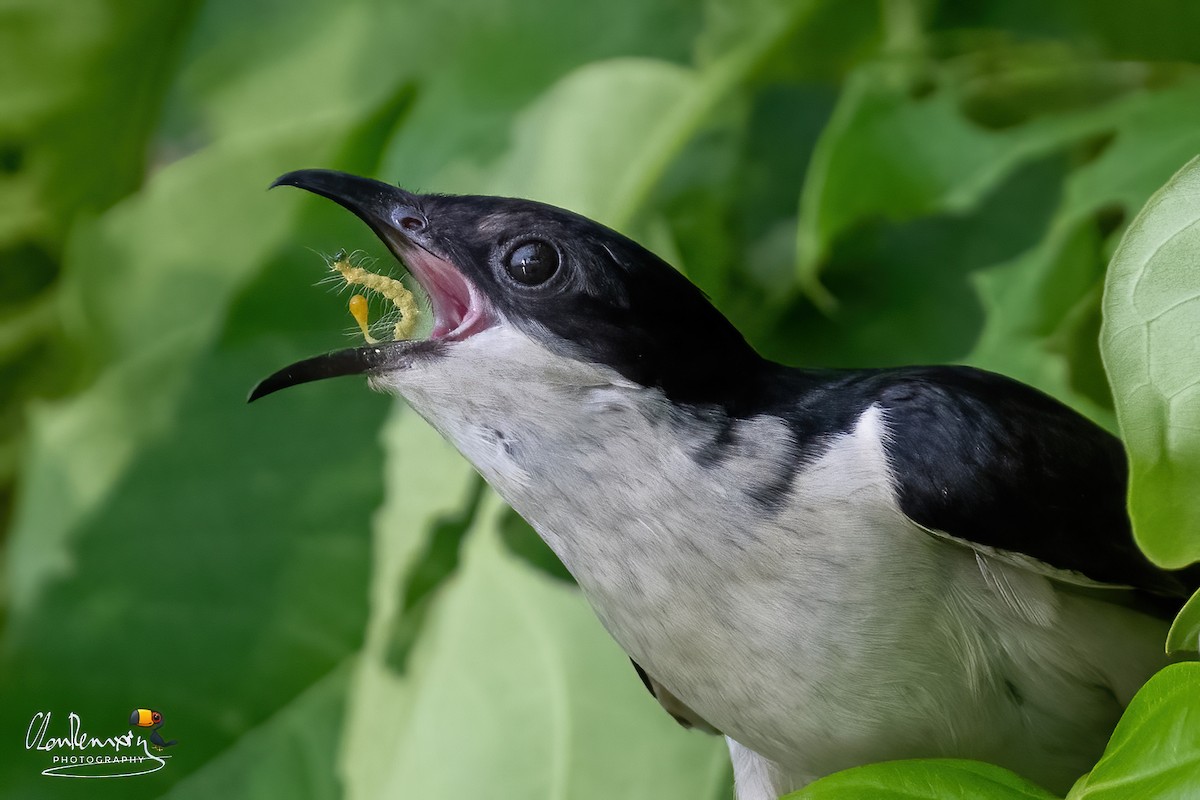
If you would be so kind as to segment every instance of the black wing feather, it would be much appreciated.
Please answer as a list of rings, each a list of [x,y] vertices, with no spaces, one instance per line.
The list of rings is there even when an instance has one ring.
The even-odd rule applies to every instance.
[[[1127,461],[1120,440],[1058,401],[1030,387],[999,375],[966,367],[931,367],[879,372],[866,379],[886,415],[889,438],[885,446],[896,480],[902,511],[919,524],[960,539],[995,548],[1023,553],[1058,569],[1073,571],[1099,582],[1130,586],[1161,597],[1186,598],[1200,582],[1196,567],[1172,572],[1158,568],[1141,553],[1133,538],[1126,507]]]

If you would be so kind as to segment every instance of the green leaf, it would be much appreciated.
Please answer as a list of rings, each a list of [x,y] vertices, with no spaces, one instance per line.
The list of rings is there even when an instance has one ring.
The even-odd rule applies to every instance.
[[[389,774],[389,763],[405,731],[400,724],[414,700],[414,682],[408,674],[410,651],[416,642],[412,612],[404,613],[415,566],[421,561],[422,551],[436,544],[429,540],[439,520],[456,517],[471,503],[478,478],[462,456],[427,423],[401,403],[396,403],[383,431],[382,442],[385,449],[385,499],[373,522],[373,547],[370,586],[370,612],[365,631],[365,638],[347,701],[347,724],[340,748],[339,761],[348,797],[379,798]],[[433,606],[443,587],[439,582],[427,596],[427,606]],[[421,633],[425,630],[429,611],[422,608]],[[380,716],[381,707],[389,712]]]
[[[142,191],[75,231],[67,253],[67,310],[81,341],[108,367],[85,394],[39,412],[5,567],[14,593],[0,657],[0,722],[21,728],[35,710],[75,711],[92,721],[151,702],[165,711],[181,744],[168,768],[133,785],[105,781],[88,788],[98,796],[137,797],[160,793],[230,747],[240,748],[242,736],[321,681],[359,645],[366,616],[367,527],[380,495],[382,459],[371,443],[387,404],[355,383],[332,384],[246,408],[245,394],[255,380],[296,359],[332,345],[345,312],[308,284],[325,274],[322,261],[299,245],[284,247],[302,229],[316,241],[360,230],[355,220],[264,189],[279,172],[311,161],[369,171],[405,103],[399,94],[364,120],[352,117],[220,141],[160,169]],[[0,761],[0,782],[13,797],[37,796],[47,785],[27,758]],[[326,773],[309,784],[331,787],[334,731],[326,734]],[[230,784],[245,765],[213,772],[203,785]]]
[[[298,354],[274,336],[227,343],[206,357],[187,377],[179,410],[168,417],[165,433],[139,445],[117,479],[68,529],[69,548],[61,540],[47,543],[62,552],[29,601],[9,617],[0,660],[0,727],[20,730],[37,710],[76,711],[86,720],[110,719],[116,710],[153,704],[171,719],[181,745],[171,768],[131,788],[113,780],[91,787],[98,797],[159,791],[213,757],[327,673],[360,643],[366,610],[367,525],[380,493],[381,458],[370,442],[383,412],[382,401],[351,382],[246,408],[244,394],[255,379]],[[9,797],[37,796],[45,781],[28,757],[0,761],[0,778]],[[25,500],[78,507],[71,483],[44,481],[45,496],[30,496]],[[21,529],[15,535],[28,540],[21,551],[38,552],[37,529]],[[338,408],[346,416],[331,426],[328,409]],[[14,559],[8,566],[19,574],[24,563]]]
[[[1177,615],[1168,633],[1166,644],[1167,653],[1177,653],[1194,655],[1200,652],[1200,591],[1196,591]]]
[[[1009,771],[987,763],[950,759],[932,759],[881,763],[847,770],[817,781],[804,789],[786,796],[783,800],[950,800],[1053,800],[1053,795]]]
[[[86,392],[58,404],[34,407],[25,482],[14,518],[8,580],[17,612],[29,605],[39,583],[72,562],[68,541],[76,525],[116,484],[141,447],[169,431],[189,369],[203,356],[227,316],[232,299],[301,223],[320,231],[329,229],[298,215],[298,198],[264,191],[270,180],[302,158],[338,159],[340,145],[377,127],[390,128],[398,109],[385,105],[390,114],[350,130],[345,122],[288,132],[278,136],[214,146],[163,168],[142,190],[91,221],[76,225],[67,247],[67,263],[61,286],[63,319],[95,363],[110,365]],[[306,289],[290,270],[284,287],[300,309]],[[299,320],[292,315],[280,323],[279,331]],[[336,308],[327,302],[328,319],[335,319]],[[353,229],[338,215],[340,230]]]
[[[278,134],[285,131],[357,120],[418,74],[423,65],[415,54],[397,45],[397,39],[418,20],[419,12],[396,4],[359,0],[333,3],[322,0],[294,0],[285,4],[231,0],[206,0],[197,13],[173,82],[158,140],[159,157],[172,160],[216,141]],[[316,160],[293,167],[323,163]]]
[[[216,143],[159,171],[144,190],[122,202],[91,224],[77,226],[67,248],[67,272],[64,285],[66,321],[72,333],[104,362],[134,354],[164,333],[191,332],[196,342],[205,342],[219,324],[234,292],[253,277],[270,254],[294,233],[300,195],[264,191],[275,177],[298,163],[332,163],[350,126],[340,122],[293,130],[261,139]]]
[[[1114,394],[1117,416],[1130,459],[1130,510],[1136,537],[1143,550],[1158,563],[1178,568],[1200,558],[1200,505],[1195,488],[1200,485],[1200,370],[1200,270],[1195,269],[1200,246],[1200,159],[1193,159],[1153,196],[1130,226],[1110,264],[1105,290],[1102,351]]]
[[[575,584],[574,578],[551,549],[529,524],[514,511],[510,509],[504,516],[498,527],[500,536],[508,552],[521,559],[530,566],[569,584]]]
[[[99,211],[139,187],[145,175],[146,156],[183,42],[190,28],[197,0],[139,6],[103,0],[7,0],[0,11],[6,23],[0,27],[0,144],[6,165],[0,174],[0,247],[8,246],[18,235],[33,235],[54,251],[75,214]]]
[[[20,409],[32,398],[57,397],[80,388],[94,365],[61,348],[61,321],[57,283],[65,237],[79,218],[100,212],[137,188],[146,178],[147,155],[180,50],[197,4],[196,0],[140,6],[106,0],[3,0],[0,4],[0,194],[0,519],[7,518],[11,488],[27,423]]]
[[[591,64],[567,75],[518,117],[514,125],[513,145],[491,172],[489,191],[506,195],[529,197],[559,205],[610,224],[628,221],[625,212],[633,184],[641,179],[642,159],[633,156],[643,150],[662,125],[663,110],[676,106],[696,85],[696,75],[692,70],[664,61],[645,59],[620,59]]]
[[[519,115],[512,145],[491,166],[455,162],[433,179],[440,189],[478,191],[480,181],[485,179],[491,191],[529,196],[560,204],[623,230],[632,223],[679,154],[771,53],[807,19],[815,2],[764,3],[763,13],[746,16],[754,22],[738,34],[736,45],[728,42],[699,69],[689,69],[664,59],[624,58],[597,61],[566,74]],[[405,132],[413,135],[423,123],[418,116],[415,128]]]
[[[420,99],[412,116],[390,144],[381,174],[425,191],[479,191],[487,170],[509,148],[513,118],[565,76],[585,65],[618,58],[647,58],[679,64],[687,59],[690,42],[700,24],[700,6],[687,0],[620,0],[599,4],[557,4],[536,0],[509,0],[502,7],[489,0],[467,0],[453,4],[397,4],[388,53],[405,53],[421,66],[416,78]]]
[[[808,302],[799,301],[765,344],[765,352],[781,360],[823,367],[872,367],[918,363],[960,362],[968,357],[987,319],[973,282],[979,271],[1014,258],[1037,244],[1040,232],[1054,212],[1063,171],[1059,162],[1042,162],[1020,169],[980,202],[970,215],[941,215],[900,223],[874,222],[837,248],[824,274],[827,287],[840,299],[837,314],[817,314]]]
[[[1054,396],[1111,430],[1115,425],[1104,384],[1080,385],[1076,373],[1091,366],[1093,375],[1099,371],[1099,352],[1095,344],[1094,323],[1098,315],[1103,268],[1100,237],[1093,219],[1084,215],[1074,218],[1060,211],[1043,241],[1013,260],[992,266],[971,276],[985,308],[985,327],[965,362],[1019,379]],[[1071,348],[1075,337],[1087,337],[1089,346],[1082,353]]]
[[[142,445],[167,431],[188,371],[216,333],[233,296],[289,234],[296,221],[297,206],[274,194],[269,200],[262,187],[301,156],[334,156],[329,138],[340,133],[327,127],[272,141],[210,149],[166,167],[141,191],[92,221],[76,225],[67,246],[65,273],[60,286],[62,319],[88,354],[87,363],[111,365],[88,391],[54,406],[39,406],[33,415],[26,481],[14,519],[12,577],[14,603],[24,606],[47,571],[72,561],[63,548],[69,529],[111,490]]]
[[[1015,258],[994,265],[974,275],[974,283],[986,310],[984,330],[966,362],[1015,377],[1050,393],[1111,430],[1116,424],[1098,347],[1100,302],[1107,253],[1122,225],[1177,168],[1179,162],[1200,149],[1200,83],[1193,79],[1154,93],[1137,94],[1115,101],[1094,113],[1108,117],[1112,137],[1102,151],[1071,172],[1063,186],[1061,200],[1041,241]]]
[[[406,671],[411,649],[421,633],[429,611],[445,583],[458,569],[463,543],[477,516],[486,485],[482,478],[477,477],[472,483],[469,498],[463,507],[450,514],[435,514],[422,521],[428,528],[423,537],[425,546],[420,555],[413,560],[403,580],[398,584],[402,591],[402,601],[398,609],[385,656],[388,667],[399,673]],[[411,527],[411,520],[406,520],[405,527]]]
[[[340,800],[342,792],[334,767],[337,742],[343,731],[344,704],[353,660],[349,658],[258,726],[243,733],[231,747],[176,784],[163,796],[163,800],[209,800],[216,797],[273,800],[281,797],[304,798],[314,800]]]
[[[87,392],[54,405],[38,405],[31,408],[28,452],[24,461],[21,493],[12,526],[5,581],[12,614],[17,620],[34,608],[39,590],[49,581],[71,574],[74,559],[70,546],[82,520],[103,501],[146,443],[164,435],[172,428],[172,412],[186,383],[183,371],[163,371],[162,367],[177,351],[178,337],[168,337],[151,349],[108,370]],[[145,397],[154,397],[154,402],[141,402]]]
[[[878,216],[898,221],[941,211],[961,213],[970,209],[1018,165],[1104,129],[1110,122],[1103,112],[1088,112],[1037,119],[1024,125],[998,130],[984,128],[967,118],[962,109],[963,89],[944,74],[944,84],[923,97],[914,93],[892,64],[868,64],[850,74],[837,108],[814,153],[813,162],[801,196],[797,246],[801,285],[826,307],[833,300],[819,285],[818,273],[834,241],[862,221]]]
[[[1170,666],[1159,672],[1136,694],[1119,722],[1103,755],[1093,770],[1072,788],[1067,800],[1126,800],[1130,798],[1153,798],[1157,800],[1188,800],[1196,796],[1196,787],[1200,785],[1200,727],[1195,723],[1200,716],[1200,663],[1184,663]]]
[[[794,0],[789,3],[762,3],[753,18],[754,24],[741,32],[737,44],[727,46],[698,69],[694,85],[675,102],[661,111],[656,125],[647,139],[635,149],[612,201],[614,227],[622,228],[640,212],[654,189],[690,140],[712,117],[719,107],[754,77],[769,57],[801,27],[819,6],[815,0]]]

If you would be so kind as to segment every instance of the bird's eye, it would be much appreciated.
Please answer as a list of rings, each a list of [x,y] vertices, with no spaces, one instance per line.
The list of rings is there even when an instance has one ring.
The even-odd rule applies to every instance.
[[[154,722],[157,722],[161,720],[161,715],[158,713],[152,713],[152,718]]]
[[[559,256],[557,250],[547,242],[540,240],[529,240],[521,244],[509,252],[504,262],[504,266],[511,277],[519,283],[531,286],[543,283],[551,278],[559,268]]]

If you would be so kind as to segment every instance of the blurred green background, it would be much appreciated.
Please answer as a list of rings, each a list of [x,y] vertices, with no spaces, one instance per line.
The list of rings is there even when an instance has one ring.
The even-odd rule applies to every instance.
[[[284,170],[339,167],[425,191],[518,194],[566,206],[630,233],[687,273],[772,358],[803,365],[977,364],[1034,383],[1111,428],[1116,424],[1097,342],[1105,264],[1132,215],[1200,146],[1200,6],[1189,2],[828,0],[616,0],[560,4],[546,0],[175,0],[0,0],[0,792],[5,797],[270,797],[725,798],[730,778],[721,741],[678,728],[655,704],[543,545],[416,416],[352,379],[316,384],[246,407],[245,394],[258,378],[295,359],[356,341],[343,297],[315,284],[328,274],[320,253],[359,248],[390,262],[363,226],[329,202],[266,186]],[[172,760],[154,775],[96,782],[42,777],[46,757],[21,746],[35,711],[77,712],[95,734],[119,733],[140,705],[162,710]]]

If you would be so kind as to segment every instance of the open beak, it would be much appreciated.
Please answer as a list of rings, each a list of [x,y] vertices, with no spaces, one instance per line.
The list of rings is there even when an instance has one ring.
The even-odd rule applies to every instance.
[[[333,352],[300,361],[276,372],[258,383],[248,396],[250,402],[290,386],[338,376],[377,373],[401,367],[415,350],[429,351],[431,342],[462,339],[487,327],[495,319],[488,303],[457,267],[431,250],[427,243],[428,221],[416,202],[417,198],[400,188],[386,183],[331,170],[299,170],[282,175],[271,186],[295,186],[333,200],[363,220],[397,257],[403,260],[416,280],[428,295],[434,319],[430,341],[392,341]]]

